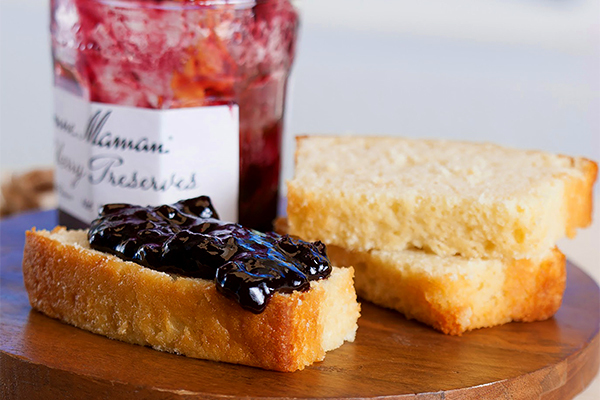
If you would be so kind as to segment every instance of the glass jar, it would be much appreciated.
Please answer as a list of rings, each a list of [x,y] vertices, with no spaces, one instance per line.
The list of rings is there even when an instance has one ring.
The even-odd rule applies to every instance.
[[[297,13],[288,0],[51,0],[51,25],[55,83],[55,129],[57,182],[61,223],[80,227],[95,218],[99,206],[104,203],[125,202],[147,205],[162,204],[200,195],[210,195],[223,220],[238,220],[242,225],[269,231],[276,215],[286,82],[294,56],[298,19]]]

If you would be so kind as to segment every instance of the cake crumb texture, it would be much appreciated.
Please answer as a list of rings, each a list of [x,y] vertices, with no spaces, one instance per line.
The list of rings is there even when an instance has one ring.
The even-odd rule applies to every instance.
[[[443,257],[426,253],[420,250],[409,250],[393,252],[385,251],[348,251],[337,246],[328,246],[328,253],[332,261],[340,265],[353,265],[356,271],[355,284],[359,296],[376,304],[399,311],[409,318],[423,322],[446,334],[459,335],[470,330],[499,325],[513,321],[531,322],[550,318],[560,307],[566,283],[566,258],[558,249],[554,248],[538,260],[492,260],[470,259],[456,256]]]
[[[597,164],[589,160],[539,152],[510,149],[491,144],[381,137],[317,136],[297,137],[295,177],[288,184],[288,213],[290,232],[306,240],[319,240],[348,249],[366,251],[374,249],[399,250],[417,248],[443,256],[461,255],[466,257],[519,259],[535,257],[553,247],[557,240],[565,236],[573,237],[578,229],[591,223],[592,188],[597,175]]]

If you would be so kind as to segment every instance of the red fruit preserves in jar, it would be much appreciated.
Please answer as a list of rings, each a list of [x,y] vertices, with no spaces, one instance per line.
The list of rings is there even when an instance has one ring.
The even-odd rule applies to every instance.
[[[261,230],[269,230],[276,215],[284,107],[287,79],[294,56],[298,17],[289,0],[51,0],[51,24],[55,82],[55,151],[60,222],[72,226],[90,224],[102,204],[119,202],[154,205],[171,203],[200,195],[209,195],[224,218]]]

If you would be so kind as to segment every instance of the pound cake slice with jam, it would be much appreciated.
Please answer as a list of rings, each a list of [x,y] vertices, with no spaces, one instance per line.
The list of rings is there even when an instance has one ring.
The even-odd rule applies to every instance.
[[[23,263],[24,282],[33,308],[49,316],[86,330],[127,342],[197,358],[243,364],[278,371],[296,371],[324,358],[326,352],[354,340],[360,309],[353,284],[353,269],[332,267],[321,242],[311,243],[272,233],[265,234],[219,220],[207,196],[153,208],[119,204],[105,206],[88,231],[70,231],[58,226],[52,231],[27,231]]]
[[[465,257],[518,259],[535,257],[553,247],[557,240],[565,236],[573,237],[578,229],[591,223],[592,187],[597,175],[597,164],[589,160],[545,153],[504,148],[496,145],[436,140],[420,140],[391,137],[306,136],[297,138],[295,177],[288,184],[288,215],[290,232],[306,240],[321,240],[328,244],[354,250],[383,249],[393,251],[418,248],[443,256],[461,255]]]

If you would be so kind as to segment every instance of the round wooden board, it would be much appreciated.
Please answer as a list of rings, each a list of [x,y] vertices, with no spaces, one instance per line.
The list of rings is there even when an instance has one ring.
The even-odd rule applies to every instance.
[[[517,323],[471,332],[459,337],[446,336],[414,321],[408,321],[399,314],[364,302],[356,340],[328,354],[324,361],[294,373],[271,372],[249,367],[186,358],[108,339],[67,325],[31,310],[22,281],[21,264],[24,231],[32,226],[49,228],[55,225],[55,211],[29,214],[0,222],[1,263],[0,382],[0,399],[97,398],[107,399],[270,398],[373,398],[377,397],[431,399],[571,399],[593,379],[599,365],[600,290],[593,280],[572,264],[568,264],[568,282],[562,306],[554,318],[543,322]]]

